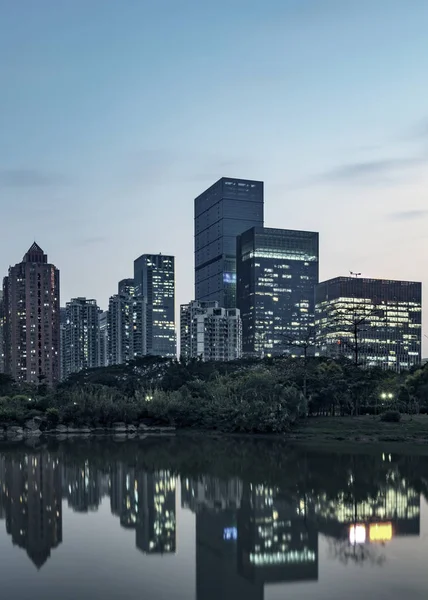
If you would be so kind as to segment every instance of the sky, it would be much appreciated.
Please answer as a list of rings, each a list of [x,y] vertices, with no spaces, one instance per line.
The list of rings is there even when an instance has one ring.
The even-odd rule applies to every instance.
[[[175,254],[177,304],[193,299],[193,199],[222,176],[264,180],[265,184],[265,226],[320,231],[320,279],[360,272],[367,277],[407,279],[427,282],[426,253],[428,242],[428,1],[423,0],[127,0],[0,0],[0,276],[19,261],[35,239],[61,271],[61,304],[76,296],[95,297],[103,309],[122,278],[133,276],[133,259],[144,253]]]

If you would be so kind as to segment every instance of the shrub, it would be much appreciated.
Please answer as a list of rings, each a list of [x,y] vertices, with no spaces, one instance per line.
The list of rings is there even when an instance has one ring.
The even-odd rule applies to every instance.
[[[231,377],[220,376],[207,382],[193,381],[182,387],[177,391],[169,392],[157,390],[149,394],[143,391],[136,392],[136,400],[142,411],[146,410],[147,416],[158,422],[173,424],[179,428],[193,428],[231,432],[280,433],[288,431],[291,425],[300,417],[306,414],[307,407],[301,392],[295,387],[278,383],[266,370],[247,374],[237,374]]]
[[[48,427],[52,427],[53,428],[57,426],[59,422],[60,418],[59,412],[58,409],[54,408],[48,408],[46,411],[47,423]]]
[[[380,420],[384,422],[391,422],[396,423],[400,422],[401,418],[401,414],[397,411],[387,411],[381,415]]]

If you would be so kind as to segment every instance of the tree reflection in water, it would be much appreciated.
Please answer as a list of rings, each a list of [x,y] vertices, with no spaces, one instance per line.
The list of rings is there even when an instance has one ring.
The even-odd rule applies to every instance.
[[[96,512],[105,498],[109,498],[110,511],[121,527],[135,530],[134,546],[144,554],[171,555],[178,550],[176,536],[178,485],[180,481],[182,509],[195,513],[197,578],[201,598],[210,597],[210,589],[226,599],[219,573],[227,572],[238,596],[263,598],[263,585],[270,582],[318,580],[318,538],[320,534],[327,540],[329,557],[345,565],[352,564],[382,566],[386,559],[384,538],[371,536],[372,527],[386,527],[394,537],[420,535],[420,496],[428,497],[428,460],[423,456],[393,454],[378,449],[366,450],[360,447],[348,452],[343,447],[329,451],[295,448],[278,439],[187,438],[179,437],[130,440],[120,444],[104,440],[72,440],[43,443],[36,447],[13,445],[0,447],[0,519],[4,519],[13,543],[25,548],[32,561],[40,568],[59,544],[68,542],[62,535],[62,499],[75,512]],[[351,526],[358,526],[368,533],[363,543],[350,544],[349,535]]]
[[[351,563],[357,564],[363,566],[364,563],[368,563],[373,566],[382,566],[386,560],[385,554],[380,551],[379,547],[370,546],[363,544],[351,544],[346,540],[337,540],[332,538],[328,538],[329,555],[331,558],[339,560],[342,564],[347,565]]]

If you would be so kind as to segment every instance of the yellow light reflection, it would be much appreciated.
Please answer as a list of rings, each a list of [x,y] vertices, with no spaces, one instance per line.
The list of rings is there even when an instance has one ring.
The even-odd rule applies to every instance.
[[[371,524],[369,528],[369,538],[371,542],[381,542],[390,541],[393,536],[393,531],[391,523],[383,523],[379,524]]]

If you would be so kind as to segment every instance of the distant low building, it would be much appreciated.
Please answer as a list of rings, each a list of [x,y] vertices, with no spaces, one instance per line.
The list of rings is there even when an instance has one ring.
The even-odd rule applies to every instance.
[[[181,356],[186,359],[199,358],[205,361],[228,361],[240,359],[242,355],[242,327],[239,309],[227,309],[219,307],[217,302],[202,302],[194,301],[180,307]]]
[[[321,353],[331,356],[346,356],[362,366],[388,368],[399,372],[421,363],[421,333],[422,283],[414,282],[347,277],[339,277],[320,283],[316,289],[316,315],[317,345]]]

